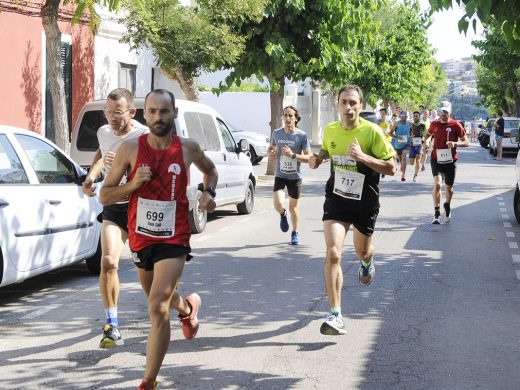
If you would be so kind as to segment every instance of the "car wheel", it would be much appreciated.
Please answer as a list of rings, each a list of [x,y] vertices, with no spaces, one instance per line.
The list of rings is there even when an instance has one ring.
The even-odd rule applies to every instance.
[[[253,165],[255,165],[257,163],[257,159],[258,159],[257,155],[252,145],[250,145],[250,160]]]
[[[90,257],[86,259],[86,264],[91,274],[95,275],[99,275],[101,270],[101,260],[102,254],[101,243],[101,239],[98,240],[98,244],[95,254]]]
[[[255,189],[252,181],[248,179],[248,184],[246,192],[244,201],[241,203],[237,204],[237,210],[239,214],[249,214],[253,211],[254,205],[254,195]]]
[[[207,221],[207,211],[205,210],[203,211],[199,209],[199,201],[202,195],[202,191],[197,191],[195,198],[194,206],[192,210],[190,210],[188,217],[189,221],[189,225],[192,233],[197,234],[203,232],[205,228]]]
[[[516,190],[514,196],[514,211],[515,217],[518,223],[520,223],[520,191],[518,186],[517,184]]]

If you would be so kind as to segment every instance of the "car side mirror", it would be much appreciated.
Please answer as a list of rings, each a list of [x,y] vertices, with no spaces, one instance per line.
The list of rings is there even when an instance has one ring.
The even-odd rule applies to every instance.
[[[245,139],[241,139],[239,142],[239,147],[240,151],[245,153],[249,151],[249,144],[247,140]]]
[[[520,130],[518,129],[512,129],[510,133],[510,139],[512,143],[520,143]]]

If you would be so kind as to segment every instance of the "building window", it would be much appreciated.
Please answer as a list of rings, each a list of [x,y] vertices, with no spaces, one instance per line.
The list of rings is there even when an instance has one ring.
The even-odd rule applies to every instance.
[[[135,96],[136,76],[136,72],[137,66],[131,64],[119,63],[119,71],[118,88],[125,88],[132,92]]]

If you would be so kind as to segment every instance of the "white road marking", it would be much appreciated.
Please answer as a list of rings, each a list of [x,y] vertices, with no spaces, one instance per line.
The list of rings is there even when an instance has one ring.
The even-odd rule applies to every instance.
[[[507,212],[507,208],[500,208],[500,212]]]
[[[505,206],[505,202],[498,202],[498,205],[501,206]]]
[[[509,219],[509,215],[505,214],[502,214],[501,218],[502,216],[502,219]]]
[[[513,227],[512,226],[510,222],[503,222],[504,226],[504,227],[509,228]]]
[[[516,270],[517,279],[520,280],[520,270]]]
[[[506,237],[515,237],[515,233],[510,231],[506,231]]]
[[[502,196],[498,196],[497,199],[498,200],[503,200],[503,197]]]
[[[512,257],[513,263],[520,263],[520,255],[516,254],[512,254]]]
[[[518,249],[518,243],[516,242],[508,242],[509,248],[512,249]]]

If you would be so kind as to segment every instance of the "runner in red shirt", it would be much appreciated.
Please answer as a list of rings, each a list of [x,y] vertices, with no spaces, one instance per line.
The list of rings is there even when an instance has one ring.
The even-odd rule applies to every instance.
[[[129,241],[141,285],[148,299],[148,308],[151,324],[146,350],[146,370],[138,390],[146,390],[155,388],[158,373],[170,342],[170,307],[179,312],[184,338],[191,339],[196,335],[198,328],[197,312],[202,302],[196,292],[183,299],[176,291],[185,262],[191,258],[189,242],[191,236],[188,220],[189,203],[186,195],[189,167],[193,162],[203,174],[204,191],[199,204],[200,209],[212,211],[216,208],[214,198],[218,175],[213,163],[204,153],[197,142],[175,136],[173,129],[177,111],[173,94],[165,90],[156,90],[149,93],[145,99],[144,114],[150,133],[123,143],[117,153],[112,167],[100,192],[100,202],[107,206],[129,196],[128,221]],[[126,173],[129,180],[123,185],[118,184]]]
[[[443,177],[445,184],[444,223],[449,223],[451,218],[451,207],[450,205],[453,194],[453,188],[456,171],[456,162],[458,158],[457,147],[466,147],[470,145],[464,129],[459,122],[449,117],[451,110],[451,106],[444,105],[440,110],[440,115],[439,119],[432,122],[425,138],[425,144],[429,137],[433,137],[433,146],[431,156],[431,166],[434,182],[434,188],[432,193],[434,206],[434,215],[433,224],[440,224],[440,214],[441,192]]]

